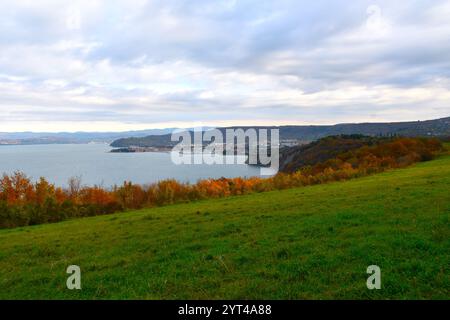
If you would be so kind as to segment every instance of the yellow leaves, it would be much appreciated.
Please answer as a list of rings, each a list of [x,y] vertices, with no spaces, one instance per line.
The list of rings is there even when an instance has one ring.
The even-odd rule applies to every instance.
[[[126,182],[121,186],[109,190],[98,186],[90,187],[82,186],[79,178],[70,179],[69,186],[66,190],[56,187],[44,178],[33,184],[24,173],[16,172],[10,176],[4,174],[0,181],[0,203],[7,206],[20,208],[26,205],[36,208],[44,207],[48,203],[56,203],[58,213],[64,208],[66,215],[52,217],[53,221],[61,220],[69,216],[76,216],[79,211],[89,208],[93,214],[102,214],[125,209],[138,209],[144,207],[158,206],[201,199],[224,197],[317,184],[348,179],[382,171],[391,168],[406,166],[418,161],[428,160],[435,154],[442,149],[442,144],[434,139],[412,138],[398,138],[337,155],[336,158],[311,166],[306,166],[291,174],[281,173],[269,178],[254,177],[250,178],[231,178],[209,179],[200,180],[195,184],[180,183],[173,179],[161,181],[146,187]],[[0,221],[0,225],[12,225],[8,221]],[[20,222],[13,225],[23,225],[27,222]]]

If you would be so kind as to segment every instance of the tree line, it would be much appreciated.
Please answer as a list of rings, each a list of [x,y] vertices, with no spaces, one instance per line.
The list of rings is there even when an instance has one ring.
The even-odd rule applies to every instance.
[[[42,177],[37,182],[33,182],[21,171],[10,175],[4,174],[0,181],[0,228],[7,228],[56,222],[72,218],[100,215],[129,210],[153,207],[205,199],[217,198],[305,186],[360,177],[394,168],[401,168],[417,162],[430,160],[443,150],[443,144],[437,139],[417,138],[395,138],[339,154],[334,158],[312,165],[303,167],[292,173],[281,173],[269,178],[226,178],[201,180],[194,184],[181,183],[173,179],[165,180],[146,186],[137,185],[127,181],[122,185],[107,189],[100,186],[82,186],[80,178],[71,178],[67,188],[57,187]]]

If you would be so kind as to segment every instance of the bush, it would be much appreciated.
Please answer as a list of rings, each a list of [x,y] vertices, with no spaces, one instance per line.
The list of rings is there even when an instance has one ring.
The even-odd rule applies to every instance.
[[[366,145],[359,148],[339,153],[334,158],[328,159],[310,166],[304,166],[292,173],[280,173],[270,178],[264,179],[260,178],[204,179],[193,185],[180,183],[173,179],[162,181],[145,188],[125,181],[122,186],[107,190],[98,186],[90,187],[82,187],[79,178],[71,179],[67,190],[57,188],[42,178],[34,185],[22,172],[17,172],[10,176],[4,174],[0,182],[0,228],[5,228],[61,221],[69,218],[100,215],[132,209],[165,205],[202,199],[222,197],[311,185],[354,178],[383,171],[392,168],[403,167],[419,161],[431,160],[437,153],[443,150],[442,144],[437,139],[413,138],[398,138],[377,143],[372,139],[366,139]],[[345,139],[340,138],[341,143],[345,143]]]

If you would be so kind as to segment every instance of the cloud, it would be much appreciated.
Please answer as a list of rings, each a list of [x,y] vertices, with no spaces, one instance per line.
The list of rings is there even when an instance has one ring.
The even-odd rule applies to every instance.
[[[265,123],[331,123],[357,121],[390,121],[424,119],[448,116],[450,109],[450,23],[448,19],[450,5],[448,1],[375,1],[359,1],[350,4],[346,1],[213,1],[118,1],[83,0],[67,2],[21,0],[0,3],[0,131],[38,130],[45,125],[74,131],[95,123],[91,130],[132,129],[173,123],[189,125],[193,122],[208,124]]]

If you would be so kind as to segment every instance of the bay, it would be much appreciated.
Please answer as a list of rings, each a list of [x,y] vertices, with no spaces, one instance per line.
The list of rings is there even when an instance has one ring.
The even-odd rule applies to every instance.
[[[138,184],[149,184],[162,180],[172,178],[178,181],[194,183],[200,179],[208,178],[233,177],[246,177],[259,176],[260,171],[257,167],[245,165],[175,165],[172,161],[169,153],[150,152],[146,153],[110,153],[111,147],[106,144],[55,144],[51,145],[22,145],[0,146],[0,174],[6,173],[10,174],[16,171],[22,171],[35,182],[41,175],[54,185],[65,187],[70,177],[81,176],[82,184],[87,186],[99,185],[108,188],[114,185],[119,185],[126,181],[131,181]]]

